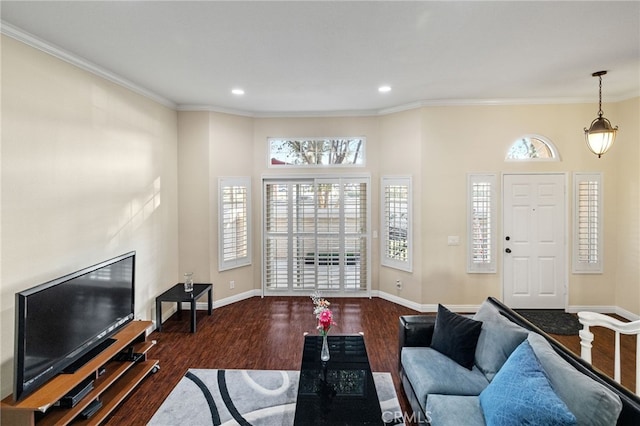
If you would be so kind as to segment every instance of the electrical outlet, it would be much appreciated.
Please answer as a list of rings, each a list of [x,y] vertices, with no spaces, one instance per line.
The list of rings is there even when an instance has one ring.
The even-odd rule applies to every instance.
[[[403,289],[402,288],[402,281],[398,279],[397,281],[396,279],[396,288],[399,290]]]
[[[230,282],[229,280],[230,289],[234,289],[235,287],[235,282],[236,281],[232,280]]]

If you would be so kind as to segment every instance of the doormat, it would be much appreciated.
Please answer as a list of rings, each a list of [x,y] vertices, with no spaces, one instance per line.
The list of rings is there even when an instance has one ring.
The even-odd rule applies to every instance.
[[[577,315],[566,312],[562,310],[530,309],[518,309],[515,311],[548,334],[566,335],[578,335],[582,327],[578,319]]]

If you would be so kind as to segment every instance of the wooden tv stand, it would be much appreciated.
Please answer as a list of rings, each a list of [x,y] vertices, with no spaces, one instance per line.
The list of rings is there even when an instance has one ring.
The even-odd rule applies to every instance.
[[[111,338],[117,340],[72,374],[60,374],[53,378],[37,390],[20,401],[15,402],[12,394],[0,402],[2,424],[11,425],[65,425],[70,423],[82,425],[96,425],[101,423],[147,375],[159,369],[159,360],[147,359],[146,353],[156,343],[146,340],[146,329],[153,324],[149,321],[134,321],[126,325]],[[94,388],[72,408],[53,406],[71,390],[89,377],[94,378]],[[131,346],[133,346],[133,352],[143,354],[142,359],[137,362],[115,360],[117,355]],[[83,419],[80,415],[92,402],[98,400],[102,403],[102,407],[87,419]]]

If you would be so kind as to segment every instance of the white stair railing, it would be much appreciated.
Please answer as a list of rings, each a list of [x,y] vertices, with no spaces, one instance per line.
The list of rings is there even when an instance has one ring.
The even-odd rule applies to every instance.
[[[579,321],[584,327],[579,333],[581,341],[581,357],[590,364],[592,363],[591,351],[594,338],[594,334],[589,329],[590,326],[601,326],[615,331],[614,377],[614,381],[621,383],[620,358],[621,354],[620,347],[620,334],[632,335],[636,335],[636,388],[635,393],[640,396],[640,335],[640,320],[629,322],[623,322],[609,316],[603,314],[592,312],[584,311],[578,313]]]

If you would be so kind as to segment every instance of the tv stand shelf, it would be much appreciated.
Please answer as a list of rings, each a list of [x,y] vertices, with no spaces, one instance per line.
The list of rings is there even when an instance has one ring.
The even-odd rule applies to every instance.
[[[158,368],[158,360],[147,359],[146,353],[155,343],[146,340],[146,329],[151,325],[151,321],[134,321],[125,326],[113,336],[117,340],[72,374],[61,374],[53,378],[39,389],[21,401],[15,402],[12,395],[1,401],[2,424],[21,425],[64,425],[69,424],[96,425],[103,421],[146,376]],[[94,377],[94,388],[72,408],[65,408],[54,406],[67,392],[89,377]],[[116,355],[125,350],[133,345],[133,352],[143,354],[142,359],[137,362],[115,360]],[[79,418],[80,413],[95,400],[102,401],[102,407],[88,419]],[[103,367],[105,372],[99,374]]]

